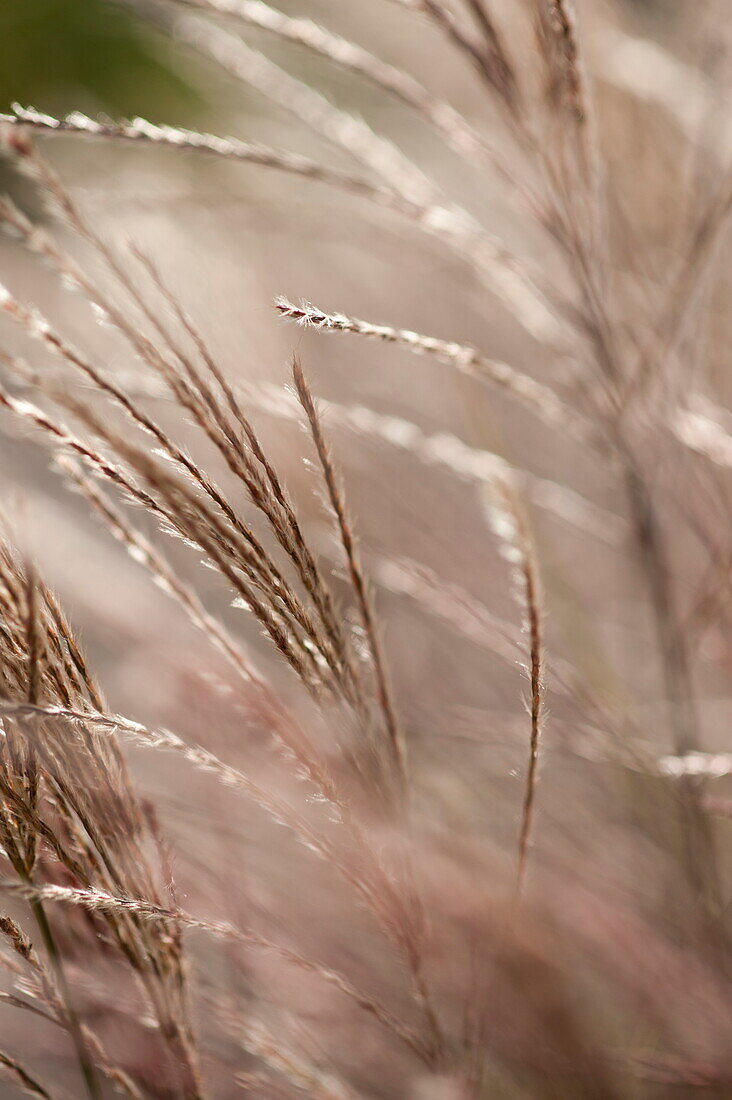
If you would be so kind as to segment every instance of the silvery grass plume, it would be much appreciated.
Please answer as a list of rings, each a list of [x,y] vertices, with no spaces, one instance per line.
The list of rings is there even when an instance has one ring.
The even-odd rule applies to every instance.
[[[80,719],[74,728],[49,713],[35,736],[21,717],[6,711],[3,718],[4,741],[0,787],[3,793],[2,830],[4,852],[20,883],[30,887],[64,869],[70,880],[86,887],[111,886],[163,899],[165,886],[150,857],[150,833],[145,811],[130,785],[122,755],[114,738],[100,738],[85,721],[87,712],[104,709],[104,704],[81,651],[55,597],[31,569],[22,567],[6,543],[0,550],[0,584],[3,613],[2,695],[14,705],[74,707]],[[134,919],[111,917],[104,932],[87,927],[90,952],[98,935],[100,956],[113,950],[131,969],[159,1018],[160,1035],[173,1053],[174,1070],[191,1095],[200,1092],[199,1072],[187,1002],[185,968],[178,936],[162,927],[153,933]],[[47,1005],[73,1040],[88,1092],[101,1097],[100,1072],[114,1075],[118,1071],[97,1054],[97,1039],[81,1023],[50,919],[39,901],[31,901],[31,910],[47,957],[44,963],[19,935],[14,945],[38,976],[38,1003]]]

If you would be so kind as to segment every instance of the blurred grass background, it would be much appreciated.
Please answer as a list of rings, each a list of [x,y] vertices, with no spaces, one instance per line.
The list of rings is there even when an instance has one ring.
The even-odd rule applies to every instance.
[[[0,109],[5,110],[14,100],[58,114],[76,109],[128,115],[141,114],[171,115],[171,121],[179,119],[183,111],[199,104],[197,93],[184,81],[166,55],[166,46],[157,36],[124,11],[105,0],[5,0],[0,5]],[[626,0],[646,18],[668,19],[679,7],[679,0]]]
[[[167,61],[162,43],[128,14],[103,0],[24,0],[20,3],[0,3],[0,106],[4,111],[14,100],[58,114],[76,109],[122,114],[169,113],[178,117],[183,110],[195,104],[196,96]]]

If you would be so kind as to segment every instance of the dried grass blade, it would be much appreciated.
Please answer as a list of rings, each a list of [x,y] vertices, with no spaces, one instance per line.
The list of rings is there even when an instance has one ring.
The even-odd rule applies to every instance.
[[[321,965],[251,930],[242,930],[229,923],[204,920],[179,909],[172,910],[138,898],[120,897],[98,889],[79,889],[57,885],[27,886],[4,880],[0,885],[0,889],[9,893],[39,900],[79,906],[101,913],[130,913],[150,922],[163,921],[200,931],[217,939],[234,940],[246,947],[258,949],[275,955],[295,968],[319,978],[342,993],[393,1035],[423,1058],[424,1052],[418,1037],[379,1002],[362,993],[341,973]]]
[[[131,0],[133,8],[197,51],[212,59],[231,75],[248,84],[374,172],[376,179],[395,195],[402,213],[415,223],[419,230],[442,241],[475,271],[484,284],[537,340],[565,353],[575,340],[575,334],[560,310],[536,284],[522,262],[478,224],[464,208],[443,203],[439,190],[395,145],[373,131],[363,120],[333,106],[327,98],[297,79],[234,36],[196,16],[184,16],[172,21],[160,6]]]
[[[431,20],[468,60],[493,91],[499,94],[500,100],[508,109],[512,117],[516,117],[518,108],[515,76],[505,54],[495,46],[486,54],[474,37],[466,32],[448,5],[441,0],[392,0],[397,4],[408,9],[425,15]]]
[[[92,119],[78,111],[59,118],[14,103],[14,114],[0,114],[0,125],[20,131],[27,129],[42,133],[57,133],[174,148],[184,151],[210,154],[225,160],[239,161],[273,169],[323,183],[385,205],[393,205],[393,198],[388,190],[362,177],[327,166],[304,156],[240,140],[152,122],[138,117],[117,122]]]
[[[588,108],[576,31],[574,11],[571,0],[533,0],[537,28],[547,76],[547,92],[551,104],[568,115],[576,125],[583,126],[588,120]]]
[[[524,617],[529,641],[530,721],[530,737],[529,760],[525,782],[519,835],[515,893],[518,898],[523,889],[536,805],[540,741],[544,715],[545,686],[544,681],[544,609],[542,587],[536,556],[526,517],[515,490],[509,480],[497,478],[489,497],[489,512],[502,553],[513,569],[518,603]]]
[[[426,120],[452,149],[462,155],[472,156],[490,153],[482,136],[449,104],[436,98],[412,76],[393,65],[386,63],[365,49],[305,17],[291,17],[259,0],[175,0],[179,4],[235,17],[245,24],[263,29],[282,39],[303,46],[348,71],[363,77],[379,88],[394,96]]]
[[[0,1066],[15,1082],[24,1093],[31,1096],[38,1097],[42,1100],[52,1100],[52,1095],[33,1077],[27,1072],[19,1061],[5,1053],[0,1051]]]
[[[491,485],[496,473],[506,469],[506,461],[496,453],[472,447],[456,436],[446,432],[428,434],[413,421],[376,411],[368,406],[337,403],[320,399],[319,403],[333,425],[367,439],[405,452],[424,465],[441,469],[462,481],[479,485]],[[626,542],[630,527],[622,517],[605,509],[563,484],[539,477],[519,467],[511,466],[511,475],[532,503],[560,521],[611,546],[621,546]],[[286,393],[271,383],[250,388],[248,400],[270,416],[296,421],[299,414],[298,404]],[[732,465],[732,443],[729,460]]]
[[[318,411],[298,357],[294,355],[292,366],[296,392],[306,415],[327,489],[329,499],[335,515],[348,566],[351,581],[368,644],[377,685],[377,692],[389,742],[390,750],[402,788],[406,782],[406,760],[403,739],[393,700],[374,611],[359,557],[352,525],[346,509],[345,500],[322,428]]]
[[[301,325],[332,333],[349,333],[406,347],[415,354],[432,355],[471,377],[505,391],[551,426],[569,432],[581,442],[586,443],[596,438],[596,433],[583,417],[564,403],[552,390],[505,363],[488,358],[474,348],[386,325],[380,325],[338,313],[327,313],[307,302],[296,305],[284,297],[278,297],[274,303],[280,315]]]

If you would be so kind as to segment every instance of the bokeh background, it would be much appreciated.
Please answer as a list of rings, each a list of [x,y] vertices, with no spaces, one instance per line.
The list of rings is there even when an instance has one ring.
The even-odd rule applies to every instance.
[[[611,534],[600,538],[542,506],[533,515],[549,592],[551,636],[557,657],[578,665],[589,678],[607,675],[607,659],[644,714],[655,712],[659,689],[651,626],[636,563],[624,540],[623,493],[607,469],[506,400],[432,361],[414,359],[403,351],[341,337],[306,334],[280,323],[271,305],[276,294],[478,346],[546,382],[561,381],[551,357],[532,343],[459,259],[397,217],[312,183],[245,165],[226,165],[189,154],[68,137],[40,138],[42,146],[102,233],[116,242],[143,245],[201,327],[226,370],[238,383],[286,384],[290,351],[298,347],[320,396],[414,421],[426,434],[449,433],[475,448],[498,452],[534,477],[536,499],[561,484],[592,502]],[[491,776],[490,828],[508,847],[515,832],[524,748],[520,651],[508,662],[490,656],[411,600],[399,563],[416,564],[509,624],[518,619],[504,567],[487,525],[479,488],[406,452],[335,429],[334,441],[368,562],[381,580],[379,601],[409,735],[420,743],[447,801],[471,787],[477,753],[481,779],[471,794],[476,815],[486,813],[484,783]],[[135,117],[227,133],[348,166],[347,157],[262,98],[127,11],[103,0],[31,1],[0,9],[0,107],[15,101],[58,115],[78,108],[93,116]],[[174,609],[49,472],[46,452],[7,423],[2,442],[4,494],[52,583],[60,589],[116,709],[172,725],[195,703],[195,691],[181,688],[210,659]],[[688,5],[672,0],[589,0],[578,6],[614,188],[638,224],[652,264],[664,265],[687,201],[688,173],[677,170],[683,141],[661,108],[629,95],[615,33],[662,42],[685,64],[717,74],[719,25],[713,3],[691,17]],[[501,239],[550,269],[555,260],[494,177],[466,169],[411,112],[360,81],[262,32],[246,31],[247,40],[391,137]],[[310,15],[404,66],[487,131],[510,156],[511,139],[470,75],[427,24],[383,0],[366,5],[322,2],[283,4],[289,13]],[[126,350],[93,324],[88,310],[14,241],[0,241],[4,277],[18,295],[34,300],[113,372],[134,369]],[[577,738],[559,703],[548,748],[545,831],[578,840],[577,807],[565,795],[580,783],[590,807],[609,797],[605,773],[563,755]],[[314,532],[325,524],[314,484],[302,462],[302,438],[295,427],[259,412],[259,421]],[[192,570],[209,599],[256,648],[262,643],[245,617],[224,607],[219,585]],[[48,217],[33,186],[3,165],[3,184],[37,218]],[[519,54],[526,29],[509,2],[496,5]],[[707,706],[711,746],[724,744],[716,683]],[[190,572],[191,558],[174,546],[171,551]],[[184,648],[167,646],[170,636],[186,638]],[[171,412],[170,425],[188,431]]]
[[[668,751],[668,732],[658,720],[660,687],[652,625],[637,561],[629,544],[623,492],[606,464],[532,419],[516,405],[437,363],[382,345],[297,330],[280,322],[271,303],[279,295],[476,346],[547,383],[565,383],[557,364],[527,336],[459,259],[397,217],[315,184],[246,165],[223,164],[190,154],[55,135],[38,141],[103,236],[144,246],[202,330],[228,375],[239,385],[285,386],[291,352],[296,347],[318,395],[408,420],[428,435],[452,435],[470,447],[499,453],[524,471],[547,590],[550,662],[560,671],[565,662],[632,712],[653,752]],[[424,797],[448,825],[457,815],[512,859],[520,805],[527,736],[518,616],[504,562],[490,533],[481,486],[392,445],[344,431],[334,416],[333,442],[375,587],[397,692]],[[0,438],[0,490],[9,522],[62,597],[115,711],[204,740],[223,755],[241,750],[235,715],[220,716],[213,687],[225,673],[200,638],[50,471],[47,451],[3,417]],[[101,0],[0,1],[0,112],[16,101],[59,116],[76,109],[93,116],[135,117],[238,136],[349,167],[346,157],[262,98],[121,8]],[[652,97],[628,91],[644,81],[622,45],[634,37],[661,43],[706,87],[727,88],[725,40],[731,26],[720,5],[674,0],[579,0],[577,5],[615,198],[644,241],[642,262],[660,273],[674,252],[693,186],[704,188],[713,172],[704,152],[707,100],[700,96],[698,156],[687,157],[687,138]],[[631,771],[613,732],[578,726],[564,699],[551,693],[542,780],[540,860],[581,864],[603,851],[603,874],[629,890],[667,891],[663,876],[643,875],[665,857],[656,783]],[[246,40],[393,139],[492,232],[551,275],[557,260],[496,179],[464,167],[419,120],[368,85],[260,32],[246,30]],[[463,65],[427,24],[383,0],[288,0],[282,10],[310,15],[408,69],[480,126],[511,156],[511,138]],[[138,369],[113,335],[95,326],[88,309],[15,241],[1,239],[0,276],[19,298],[36,301],[68,337],[92,351],[110,372],[127,378]],[[154,797],[175,844],[196,857],[181,861],[183,883],[198,881],[213,898],[222,886],[207,877],[215,826],[224,836],[228,803],[212,809],[210,838],[193,806],[198,788],[171,782],[167,763],[131,754],[143,790]],[[259,824],[238,819],[230,844],[252,878],[268,880],[262,903],[288,921],[321,923],[317,875],[292,890],[290,855]],[[326,521],[298,427],[259,408],[254,416],[313,534],[329,555]],[[706,637],[699,682],[706,746],[728,749],[730,641],[721,629]],[[184,547],[165,547],[210,603],[270,668],[274,663],[256,630]],[[715,291],[704,363],[721,396],[728,390],[726,278]],[[0,162],[0,186],[41,221],[49,217],[35,186]],[[212,458],[169,404],[152,395],[151,408],[206,462]],[[516,0],[496,2],[517,56],[526,50]],[[676,553],[689,593],[698,577],[694,544],[682,539]],[[51,362],[3,323],[3,341],[52,370]],[[572,498],[559,485],[589,501],[580,523],[570,514]],[[82,261],[89,257],[61,225],[53,228]],[[285,696],[295,695],[288,678],[273,666],[271,674]],[[441,611],[434,593],[451,593],[450,612]]]

